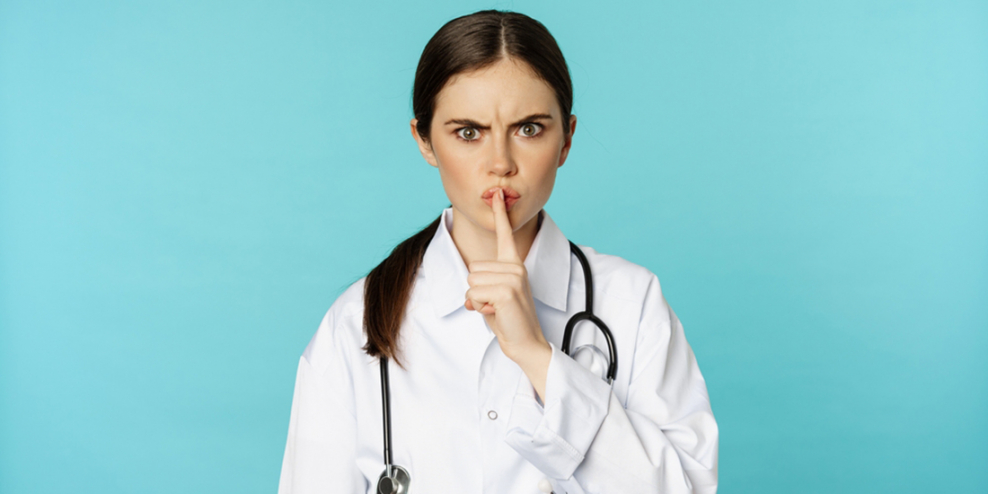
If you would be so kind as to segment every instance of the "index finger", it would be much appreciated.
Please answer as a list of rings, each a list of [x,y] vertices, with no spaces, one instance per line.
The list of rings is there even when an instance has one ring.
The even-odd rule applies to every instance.
[[[503,189],[499,189],[492,201],[497,239],[497,260],[505,262],[520,262],[516,249],[513,237],[513,232],[509,217],[507,215]]]

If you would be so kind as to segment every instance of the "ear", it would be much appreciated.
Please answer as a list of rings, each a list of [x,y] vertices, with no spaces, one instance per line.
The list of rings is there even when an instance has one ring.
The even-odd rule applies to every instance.
[[[570,127],[568,135],[565,136],[565,141],[560,154],[560,160],[557,168],[563,166],[564,163],[567,157],[572,144],[572,138],[576,128],[577,120],[576,115],[570,115],[569,122],[570,120]]]
[[[417,118],[413,118],[410,122],[410,129],[413,137],[417,142],[420,152],[425,160],[432,166],[438,168],[438,164],[431,143],[427,140],[423,139],[421,135],[418,133],[417,126],[418,121]]]

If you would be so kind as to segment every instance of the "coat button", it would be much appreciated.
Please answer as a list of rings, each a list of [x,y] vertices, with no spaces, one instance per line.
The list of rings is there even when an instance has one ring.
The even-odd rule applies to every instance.
[[[544,493],[548,494],[552,492],[552,486],[547,478],[544,478],[539,481],[538,486],[539,490]]]
[[[496,420],[498,416],[497,412],[493,410],[490,410],[487,415],[488,415],[489,419],[494,420]]]

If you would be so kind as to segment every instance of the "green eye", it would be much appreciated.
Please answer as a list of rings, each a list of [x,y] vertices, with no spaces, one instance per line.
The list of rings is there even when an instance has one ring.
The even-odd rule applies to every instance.
[[[477,130],[470,127],[466,127],[459,130],[460,137],[466,140],[475,140],[477,137]]]
[[[521,128],[523,135],[530,137],[538,135],[541,129],[541,125],[532,123],[527,123],[529,124],[524,124]]]

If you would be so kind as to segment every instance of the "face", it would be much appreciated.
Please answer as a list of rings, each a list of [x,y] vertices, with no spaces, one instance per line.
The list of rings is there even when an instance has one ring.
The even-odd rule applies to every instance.
[[[443,185],[456,216],[490,232],[495,232],[491,202],[484,194],[496,187],[505,187],[507,196],[517,194],[517,199],[505,201],[513,229],[517,230],[535,219],[551,195],[557,170],[567,157],[576,123],[575,115],[570,117],[570,132],[564,135],[561,109],[551,87],[535,75],[525,62],[503,59],[492,65],[475,71],[458,74],[449,80],[437,97],[429,140],[423,140],[416,130],[417,120],[412,120],[411,127],[423,156],[429,164],[438,168]]]

